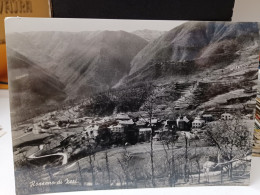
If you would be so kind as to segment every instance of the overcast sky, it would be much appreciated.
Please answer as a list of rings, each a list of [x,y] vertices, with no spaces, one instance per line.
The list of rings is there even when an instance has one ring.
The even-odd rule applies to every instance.
[[[86,31],[109,30],[113,31],[122,30],[130,32],[137,30],[141,30],[145,29],[154,30],[167,31],[172,29],[175,27],[180,25],[186,21],[173,21],[151,20],[122,20],[100,19],[74,19],[52,18],[7,18],[5,21],[5,27],[6,33],[20,32],[39,31],[64,31],[73,32]]]

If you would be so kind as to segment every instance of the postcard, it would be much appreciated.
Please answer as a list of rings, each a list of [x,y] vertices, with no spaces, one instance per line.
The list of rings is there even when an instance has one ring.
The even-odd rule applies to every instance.
[[[14,162],[17,194],[30,194],[87,190],[201,186],[218,185],[249,185],[254,124],[254,109],[256,105],[259,49],[259,28],[257,23],[165,21],[82,19],[60,19],[8,18],[6,22],[7,47]]]

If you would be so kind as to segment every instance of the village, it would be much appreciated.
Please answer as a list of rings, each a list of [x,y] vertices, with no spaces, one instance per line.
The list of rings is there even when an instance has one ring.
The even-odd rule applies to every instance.
[[[101,151],[109,148],[122,147],[139,144],[152,142],[162,144],[171,137],[171,139],[180,147],[184,147],[183,137],[187,137],[192,140],[197,140],[200,142],[200,146],[207,146],[208,142],[205,133],[205,125],[219,121],[229,121],[235,118],[235,115],[227,112],[222,113],[219,117],[214,116],[211,114],[204,114],[193,117],[186,115],[181,115],[172,120],[158,117],[145,117],[134,115],[131,113],[118,113],[111,116],[101,117],[78,117],[78,113],[79,107],[74,107],[61,115],[56,111],[45,114],[35,123],[24,130],[24,133],[36,136],[46,135],[46,138],[41,142],[37,142],[39,150],[32,156],[29,152],[28,155],[29,159],[36,160],[38,165],[38,159],[49,157],[45,155],[54,155],[60,152],[66,155],[66,163],[79,159],[93,152]],[[243,118],[247,119],[251,119],[252,115],[248,114]],[[57,165],[63,161],[60,158],[60,161]]]

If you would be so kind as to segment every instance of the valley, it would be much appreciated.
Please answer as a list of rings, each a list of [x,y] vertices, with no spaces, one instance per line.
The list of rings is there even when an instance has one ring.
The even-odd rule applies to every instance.
[[[257,23],[191,22],[187,22],[167,32],[145,31],[132,33],[120,31],[70,32],[47,32],[37,33],[31,32],[9,35],[9,57],[11,71],[10,75],[13,140],[17,187],[24,190],[23,194],[60,191],[60,185],[40,188],[23,188],[33,182],[54,182],[68,179],[75,182],[70,185],[61,185],[64,190],[79,190],[156,187],[199,185],[230,185],[245,184],[249,182],[250,156],[252,143],[253,121],[256,94],[258,89],[259,31]],[[18,37],[20,42],[15,41]]]

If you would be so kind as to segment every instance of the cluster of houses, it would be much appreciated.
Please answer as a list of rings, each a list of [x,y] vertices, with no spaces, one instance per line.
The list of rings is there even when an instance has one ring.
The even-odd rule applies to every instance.
[[[174,120],[168,120],[156,118],[138,117],[134,118],[124,113],[120,113],[110,117],[97,118],[89,117],[80,118],[72,120],[60,118],[60,119],[55,121],[50,118],[41,121],[35,124],[31,127],[25,131],[31,131],[35,134],[44,133],[51,133],[51,131],[57,130],[61,132],[64,131],[62,135],[66,138],[66,132],[69,137],[71,134],[79,134],[79,139],[90,140],[96,140],[97,136],[99,135],[101,130],[106,129],[113,135],[121,134],[125,135],[128,142],[133,143],[148,141],[151,139],[151,135],[155,140],[160,140],[161,135],[167,132],[188,131],[201,129],[207,123],[215,120],[212,114],[206,114],[198,116],[193,119],[187,116],[180,116]],[[221,120],[233,120],[233,115],[229,113],[223,113],[221,116]],[[74,133],[74,129],[78,129],[81,128],[80,133],[78,131]]]
[[[131,136],[138,136],[135,140],[142,141],[149,141],[151,137],[151,133],[153,135],[153,139],[159,140],[160,135],[165,132],[174,131],[188,131],[201,129],[206,123],[214,121],[214,117],[210,114],[205,114],[201,116],[197,116],[193,121],[190,117],[184,116],[180,116],[175,120],[161,120],[157,118],[134,118],[134,119],[130,117],[126,114],[120,113],[115,116],[114,118],[110,118],[102,122],[98,121],[94,121],[89,125],[85,127],[83,133],[87,138],[94,139],[99,135],[100,127],[106,123],[110,124],[106,128],[113,134],[125,134]],[[223,113],[221,116],[221,120],[233,120],[233,115],[228,113]]]

